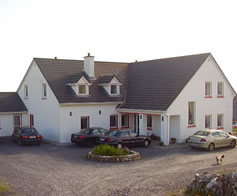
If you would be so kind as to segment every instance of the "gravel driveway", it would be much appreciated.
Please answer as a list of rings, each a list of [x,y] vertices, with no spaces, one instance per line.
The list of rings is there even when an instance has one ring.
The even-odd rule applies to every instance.
[[[210,153],[205,151],[193,150],[185,146],[174,148],[165,149],[158,146],[155,142],[148,148],[139,147],[132,149],[141,153],[142,159],[138,161],[125,163],[103,163],[86,160],[85,155],[92,149],[75,145],[60,146],[44,143],[40,146],[19,146],[7,138],[0,138],[0,179],[9,183],[11,187],[15,190],[16,195],[40,195],[44,196],[57,195],[80,195],[84,196],[91,195],[95,196],[118,195],[124,196],[129,195],[148,195],[163,195],[172,190],[181,188],[188,184],[196,172],[213,171],[221,171],[227,169],[233,168],[237,170],[237,150],[228,148],[220,149]],[[221,154],[225,154],[225,158],[223,164],[219,166],[215,165],[215,156]]]

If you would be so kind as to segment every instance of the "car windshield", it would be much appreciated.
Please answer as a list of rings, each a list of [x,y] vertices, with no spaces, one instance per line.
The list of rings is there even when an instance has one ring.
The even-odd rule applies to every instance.
[[[85,129],[87,130],[82,130],[78,133],[81,134],[86,135],[91,134],[89,133],[93,130],[91,129]]]
[[[29,128],[27,129],[23,129],[21,132],[25,134],[38,134],[36,130],[34,129]]]
[[[115,131],[110,131],[105,135],[110,136],[117,136],[119,133],[119,131],[113,130]]]
[[[211,133],[207,131],[199,131],[194,134],[195,135],[203,136],[207,136]]]

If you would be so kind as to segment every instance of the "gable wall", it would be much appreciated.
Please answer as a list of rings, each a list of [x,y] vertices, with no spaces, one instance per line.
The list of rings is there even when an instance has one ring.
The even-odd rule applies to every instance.
[[[28,110],[28,127],[29,125],[29,115],[32,114],[34,115],[34,126],[44,138],[44,139],[53,141],[58,142],[60,141],[60,137],[59,132],[60,134],[59,119],[59,107],[58,102],[56,98],[39,69],[35,62],[33,61],[31,66],[28,71],[18,90],[18,93],[21,99],[22,99]],[[47,83],[47,99],[42,99],[42,83]],[[29,95],[28,99],[24,99],[24,85],[28,85],[28,89]]]
[[[218,69],[212,56],[209,56],[205,62],[186,86],[176,99],[167,110],[167,115],[180,115],[180,138],[178,138],[178,142],[182,142],[191,135],[197,131],[205,127],[205,115],[212,115],[212,128],[217,129],[217,114],[224,114],[224,130],[228,132],[232,131],[233,92],[219,69]],[[188,128],[188,102],[195,101],[196,103],[196,127]],[[212,98],[205,98],[205,82],[209,82],[208,81],[212,82]],[[224,98],[217,98],[217,82],[224,82]]]

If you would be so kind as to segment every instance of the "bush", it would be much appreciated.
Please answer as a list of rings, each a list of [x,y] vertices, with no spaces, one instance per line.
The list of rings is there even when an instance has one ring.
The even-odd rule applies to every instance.
[[[96,146],[92,151],[92,154],[96,155],[107,156],[118,156],[127,155],[129,154],[129,150],[127,149],[118,149],[112,146],[105,144],[104,144]]]
[[[3,195],[7,193],[10,193],[11,191],[9,187],[8,187],[6,183],[4,183],[0,182],[0,195],[2,195],[3,193]]]

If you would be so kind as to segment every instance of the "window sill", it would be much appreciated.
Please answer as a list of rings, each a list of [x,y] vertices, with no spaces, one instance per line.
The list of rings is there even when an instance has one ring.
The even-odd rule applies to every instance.
[[[110,130],[115,130],[119,128],[117,127],[112,127],[114,128],[110,128]]]
[[[217,127],[217,130],[223,130],[225,128],[223,127]]]
[[[147,130],[152,131],[152,128],[148,127],[147,126]]]
[[[224,98],[224,96],[217,96],[217,98]]]
[[[195,125],[188,125],[187,129],[188,128],[193,128],[197,126]]]
[[[212,96],[206,96],[203,98],[212,98]]]

